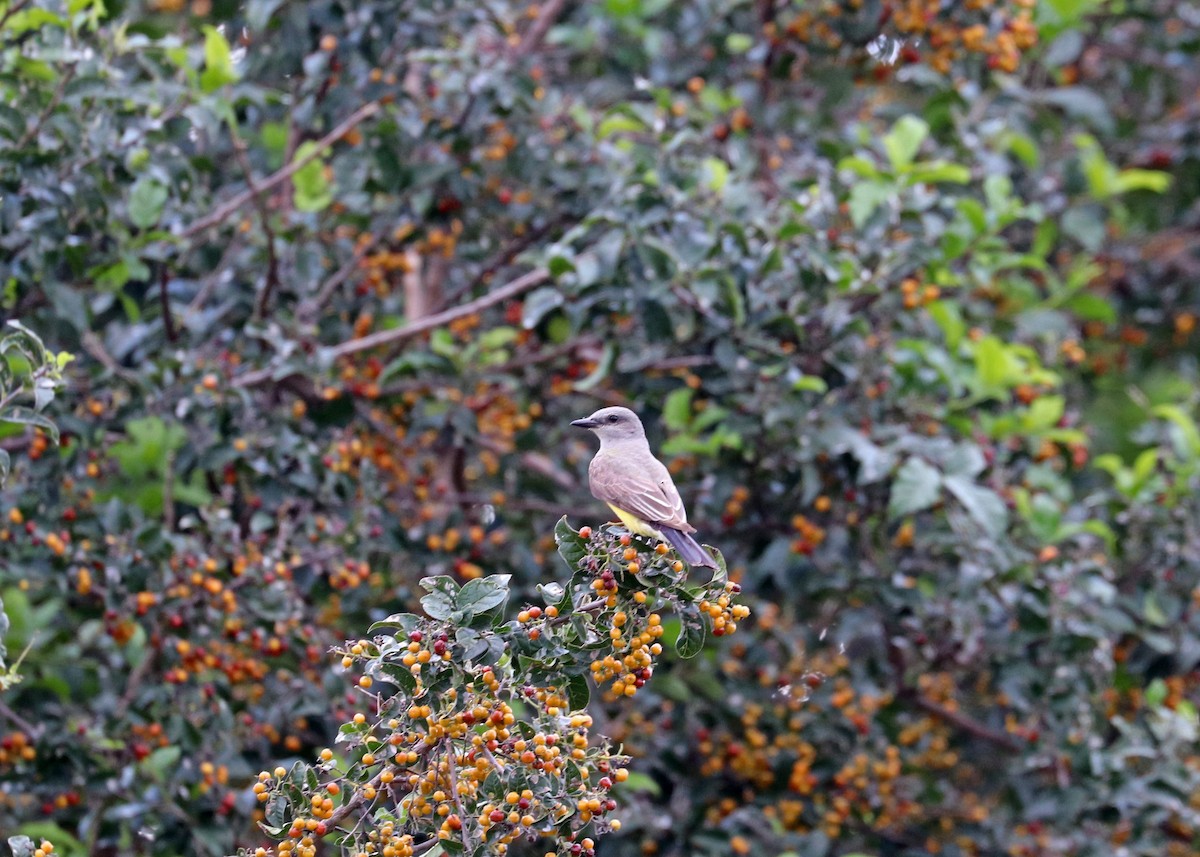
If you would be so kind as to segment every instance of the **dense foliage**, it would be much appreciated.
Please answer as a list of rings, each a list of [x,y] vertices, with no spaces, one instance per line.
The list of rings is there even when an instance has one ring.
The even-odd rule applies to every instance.
[[[304,854],[348,835],[347,853],[513,853],[891,855],[1188,855],[1200,848],[1200,439],[1196,317],[1200,312],[1200,6],[1193,0],[720,0],[569,3],[6,0],[0,11],[0,308],[23,325],[0,332],[0,449],[12,468],[1,491],[0,827],[17,853],[219,855],[262,847]],[[590,441],[568,425],[603,402],[641,412],[706,542],[719,547],[752,615],[644,544],[622,545],[585,489]],[[560,765],[559,742],[583,754]]]

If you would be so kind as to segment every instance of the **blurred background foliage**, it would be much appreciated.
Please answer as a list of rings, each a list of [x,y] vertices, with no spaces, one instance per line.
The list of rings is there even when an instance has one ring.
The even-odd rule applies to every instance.
[[[754,620],[692,662],[666,662],[633,700],[593,700],[597,728],[636,756],[605,855],[1191,855],[1200,847],[1200,768],[1195,700],[1200,679],[1200,447],[1196,317],[1200,309],[1200,5],[1192,0],[606,0],[363,2],[260,0],[6,0],[0,7],[0,309],[76,359],[63,369],[70,390],[48,407],[62,439],[23,420],[0,427],[13,470],[0,493],[0,587],[9,662],[26,649],[19,682],[0,693],[0,829],[51,839],[60,854],[220,855],[257,844],[253,773],[324,747],[358,699],[329,650],[385,614],[415,607],[421,576],[508,574],[525,589],[566,574],[553,549],[553,520],[603,521],[584,479],[591,445],[566,425],[601,404],[629,404],[645,417],[706,541],[720,546],[754,606]]]

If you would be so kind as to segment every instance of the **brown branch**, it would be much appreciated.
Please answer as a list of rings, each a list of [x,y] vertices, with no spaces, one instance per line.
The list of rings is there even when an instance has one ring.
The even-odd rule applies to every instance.
[[[254,317],[261,320],[265,317],[272,293],[279,286],[279,268],[277,255],[275,249],[275,234],[270,222],[270,212],[265,195],[261,191],[256,182],[247,156],[245,143],[235,130],[231,130],[235,157],[244,175],[255,206],[258,211],[262,229],[266,240],[267,260],[267,268],[264,285],[255,302]]]
[[[34,725],[19,715],[3,702],[0,702],[0,715],[8,720],[24,732],[29,738],[36,739],[40,734],[40,730]]]
[[[557,218],[528,231],[523,235],[516,238],[485,262],[483,267],[471,281],[456,289],[444,298],[443,304],[452,303],[487,282],[497,271],[511,263],[518,254],[560,226],[571,224],[578,221],[578,217],[571,216]]]
[[[169,277],[166,265],[162,265],[159,278],[159,293],[163,317],[164,331],[169,343],[175,343],[178,338],[170,306],[168,291],[168,283]]]
[[[297,310],[297,316],[303,321],[311,321],[316,314],[332,297],[337,290],[354,272],[369,250],[373,247],[375,242],[365,242],[357,248],[351,258],[323,282],[313,297],[302,301]]]
[[[548,271],[538,268],[475,300],[398,328],[378,332],[362,338],[347,341],[332,347],[326,352],[331,359],[408,339],[517,296],[549,279]],[[236,387],[252,387],[271,381],[277,369],[268,366],[234,378],[232,383]]]
[[[264,193],[284,182],[309,163],[324,154],[327,149],[342,138],[359,123],[376,115],[381,109],[379,102],[368,102],[356,110],[316,143],[312,150],[304,156],[293,160],[258,184],[257,188],[250,188],[236,195],[187,227],[179,234],[179,238],[190,238],[223,222],[259,193]]]
[[[566,5],[566,0],[550,0],[541,6],[538,16],[510,55],[510,60],[515,60],[527,56],[539,47],[553,24],[561,14]]]
[[[325,821],[327,832],[332,833],[344,818],[368,801],[364,796],[365,788],[358,788],[352,798],[340,807],[334,810],[332,814]],[[394,775],[399,770],[397,766],[385,766],[367,783],[378,792],[385,772],[392,771]],[[412,749],[419,755],[425,755],[432,747],[424,742],[420,742]]]
[[[459,818],[462,823],[461,832],[463,847],[470,853],[472,846],[469,834],[468,818],[459,793],[455,761],[454,757],[455,751],[452,739],[445,739],[444,744],[449,782],[451,789],[453,801],[458,812]]]
[[[226,242],[221,255],[217,263],[204,280],[186,309],[186,313],[190,315],[199,311],[212,295],[220,283],[221,274],[239,247],[238,235],[236,234]],[[179,265],[182,269],[182,260]]]
[[[35,122],[22,136],[16,145],[16,149],[20,150],[30,142],[34,140],[47,120],[60,103],[65,93],[66,88],[75,75],[77,69],[72,65],[62,76],[48,104],[39,115]]]
[[[607,606],[607,598],[582,603],[578,606],[573,608],[570,613],[557,616],[548,620],[547,624],[553,627],[569,622],[574,616],[580,613],[593,613],[598,612]]]
[[[892,668],[897,698],[911,702],[919,708],[968,734],[994,744],[1011,752],[1019,752],[1022,746],[1009,734],[991,728],[960,712],[952,710],[924,696],[916,689],[908,685],[904,678],[907,666],[903,650],[896,644],[894,630],[885,623],[883,629],[886,641],[887,658]]]
[[[1011,752],[1018,752],[1022,749],[1020,744],[1009,734],[991,728],[964,714],[947,708],[911,690],[904,694],[904,698],[910,699],[918,707],[925,711],[967,733],[1001,747]]]
[[[15,14],[28,4],[28,0],[16,0],[8,6],[0,17],[0,30],[7,23],[11,16]]]
[[[328,349],[327,354],[333,359],[366,350],[403,341],[414,337],[517,296],[548,280],[550,276],[546,269],[537,268],[475,300],[448,310],[443,311],[395,329],[381,331],[358,339],[347,341]]]

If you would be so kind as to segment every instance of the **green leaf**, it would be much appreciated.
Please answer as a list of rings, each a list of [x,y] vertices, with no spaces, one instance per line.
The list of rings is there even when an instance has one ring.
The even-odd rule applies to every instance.
[[[734,54],[743,54],[750,50],[754,43],[754,39],[751,35],[743,33],[731,33],[726,36],[725,43],[725,48],[727,52]]]
[[[315,156],[292,175],[295,205],[298,210],[309,212],[321,211],[333,201],[333,192],[325,174],[325,165],[321,156]],[[298,146],[294,160],[299,161],[308,157],[318,150],[317,142],[309,141]]]
[[[419,616],[411,613],[394,613],[382,620],[376,622],[369,626],[368,633],[374,633],[379,630],[396,628],[406,635],[418,626],[421,620]]]
[[[1144,694],[1144,698],[1147,705],[1154,708],[1160,707],[1166,699],[1168,694],[1168,688],[1165,682],[1160,678],[1154,678],[1147,687]]]
[[[627,790],[636,793],[644,793],[656,797],[661,795],[662,789],[656,780],[646,773],[631,770],[625,782],[617,786],[622,791]]]
[[[900,468],[892,485],[888,508],[889,517],[902,517],[928,508],[936,503],[939,499],[942,478],[940,472],[921,458],[910,457]]]
[[[1085,292],[1072,297],[1063,303],[1063,308],[1071,312],[1082,321],[1098,321],[1113,325],[1117,320],[1117,313],[1113,306],[1105,297],[1089,292]]]
[[[860,178],[867,179],[876,179],[881,175],[873,162],[861,156],[849,156],[838,162],[837,166],[838,170],[844,170],[852,172]]]
[[[205,93],[209,93],[238,80],[239,76],[233,64],[229,43],[221,31],[214,27],[206,25],[202,28],[205,36],[204,54],[205,58],[205,69],[200,78],[201,87]]]
[[[1200,431],[1195,420],[1181,408],[1175,405],[1165,404],[1152,408],[1151,413],[1154,417],[1167,420],[1173,423],[1178,427],[1181,438],[1182,453],[1192,458],[1200,457]]]
[[[395,685],[406,693],[411,694],[416,690],[417,680],[410,668],[398,663],[386,662],[379,666],[380,678]]]
[[[705,184],[709,189],[718,193],[722,192],[729,178],[729,167],[723,160],[713,157],[706,157],[702,163],[702,172]]]
[[[1172,176],[1167,172],[1133,168],[1121,170],[1115,178],[1115,192],[1121,194],[1138,190],[1145,190],[1157,193],[1163,193],[1169,188],[1172,182]]]
[[[679,634],[675,642],[675,650],[682,659],[690,659],[696,657],[703,649],[708,633],[708,624],[697,612],[690,612],[680,616],[681,625]]]
[[[1024,417],[1024,423],[1028,431],[1035,433],[1054,427],[1062,417],[1065,411],[1065,399],[1061,396],[1041,396],[1031,403]]]
[[[604,5],[605,10],[610,17],[621,18],[635,16],[640,12],[642,4],[641,0],[605,0]]]
[[[957,350],[966,333],[966,324],[962,317],[958,303],[953,301],[945,300],[936,300],[927,305],[926,309],[930,316],[941,330],[946,340],[946,344],[952,353]]]
[[[475,615],[482,614],[504,605],[508,601],[510,574],[498,574],[474,579],[465,583],[459,592],[455,601],[457,608]]]
[[[585,392],[599,385],[611,372],[616,356],[616,348],[611,340],[606,342],[601,357],[596,366],[588,375],[573,385],[574,391]]]
[[[810,375],[803,375],[793,382],[792,389],[796,391],[814,392],[820,394],[825,394],[828,390],[828,384],[821,377]]]
[[[895,187],[889,183],[874,181],[862,181],[855,184],[851,189],[849,199],[849,207],[852,220],[856,228],[861,229],[879,207],[893,198],[896,194]]]
[[[147,177],[142,177],[132,187],[129,198],[128,207],[129,215],[132,223],[139,228],[144,229],[154,226],[160,218],[169,195],[167,188],[158,182]]]
[[[602,120],[597,127],[596,138],[602,140],[621,133],[640,133],[646,131],[646,125],[641,119],[624,111],[611,113]]]
[[[993,390],[1005,387],[1015,368],[1015,362],[1007,347],[996,336],[986,336],[976,344],[975,355],[976,372],[980,380],[987,389]]]
[[[12,853],[12,857],[33,857],[34,853],[38,847],[29,836],[21,835],[8,838],[7,843]]]
[[[582,538],[577,531],[571,528],[565,515],[555,525],[554,534],[558,552],[572,569],[576,569],[579,563],[587,554],[587,541]]]
[[[182,754],[181,748],[175,745],[165,746],[154,750],[143,760],[139,766],[143,776],[148,776],[155,781],[162,782],[177,765]]]
[[[560,288],[552,286],[545,286],[534,290],[525,297],[522,307],[522,326],[526,329],[531,329],[535,327],[550,313],[562,306],[566,300]],[[554,270],[554,260],[551,260],[551,275],[556,276],[566,271],[561,269],[556,274]],[[562,257],[554,257],[560,261]]]
[[[422,578],[419,584],[430,593],[421,598],[420,602],[424,610],[429,617],[438,620],[447,620],[456,609],[457,583],[447,575],[439,575]]]
[[[685,431],[691,422],[691,401],[694,391],[686,387],[681,387],[668,395],[663,405],[662,418],[667,428],[673,431]]]
[[[33,426],[42,429],[57,444],[59,437],[58,427],[54,422],[44,415],[24,406],[13,406],[0,413],[0,422]]]
[[[568,679],[566,688],[568,707],[572,712],[585,710],[590,702],[590,686],[586,678],[582,675],[573,675]]]
[[[930,128],[927,122],[917,116],[907,115],[900,118],[883,138],[883,145],[892,167],[896,171],[900,171],[912,164],[921,145],[928,136]]]
[[[1008,519],[1008,511],[1002,498],[992,490],[977,484],[971,479],[965,476],[947,476],[944,481],[945,487],[962,505],[969,515],[993,538],[998,538],[1007,529]]]
[[[965,166],[946,161],[939,160],[914,165],[905,171],[906,181],[910,184],[929,183],[927,184],[944,183],[966,184],[970,179],[970,170]]]

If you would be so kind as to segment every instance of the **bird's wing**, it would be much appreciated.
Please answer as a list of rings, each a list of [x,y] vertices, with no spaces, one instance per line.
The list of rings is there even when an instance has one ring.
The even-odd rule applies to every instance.
[[[608,454],[602,457],[598,454],[589,469],[589,480],[592,493],[599,499],[631,513],[652,524],[668,526],[686,532],[695,531],[687,522],[683,502],[665,466],[651,456]]]

